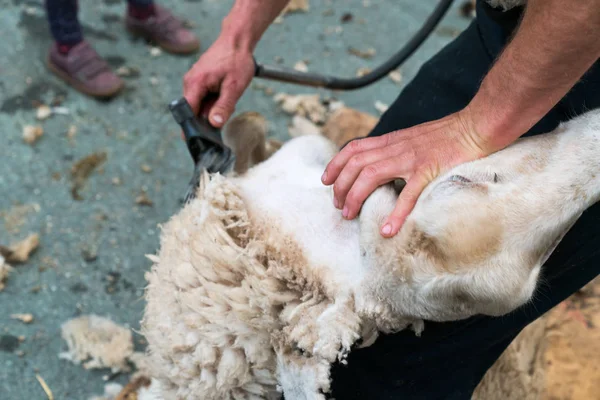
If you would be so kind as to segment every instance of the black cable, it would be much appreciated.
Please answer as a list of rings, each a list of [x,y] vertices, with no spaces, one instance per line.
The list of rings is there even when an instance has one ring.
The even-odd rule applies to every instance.
[[[314,73],[297,71],[292,69],[261,65],[254,60],[255,64],[255,77],[309,86],[326,88],[336,90],[352,90],[361,88],[367,86],[384,77],[399,66],[410,57],[429,36],[446,13],[454,0],[441,0],[421,28],[413,36],[399,51],[388,60],[371,72],[361,77],[351,78],[342,78]]]

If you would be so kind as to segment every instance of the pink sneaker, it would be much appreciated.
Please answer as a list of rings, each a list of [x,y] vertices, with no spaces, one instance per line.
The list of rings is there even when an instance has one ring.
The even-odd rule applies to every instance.
[[[88,95],[99,98],[109,98],[117,94],[124,86],[123,81],[112,71],[110,67],[85,40],[70,49],[66,55],[59,52],[56,44],[53,44],[49,51],[47,58],[47,67],[55,74],[77,90]]]
[[[178,54],[187,54],[195,52],[200,48],[200,43],[197,37],[189,30],[183,27],[183,22],[166,9],[158,5],[155,5],[155,15],[149,17],[143,20],[136,19],[127,15],[125,21],[126,27],[132,35],[142,37],[149,41],[155,42],[159,46],[168,52]]]

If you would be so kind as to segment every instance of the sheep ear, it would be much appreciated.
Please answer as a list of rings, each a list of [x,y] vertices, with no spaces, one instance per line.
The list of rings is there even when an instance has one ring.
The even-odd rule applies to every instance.
[[[256,112],[244,112],[231,119],[225,126],[223,130],[223,140],[226,145],[231,148],[236,157],[236,162],[234,166],[234,171],[238,174],[242,174],[254,165],[263,161],[267,158],[268,154],[266,147],[266,139],[268,128],[268,124],[265,118],[260,114]]]

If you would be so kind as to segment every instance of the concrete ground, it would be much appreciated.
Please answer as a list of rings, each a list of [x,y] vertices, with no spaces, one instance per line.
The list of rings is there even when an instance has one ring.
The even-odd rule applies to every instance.
[[[192,171],[192,162],[165,105],[181,95],[181,78],[197,57],[153,56],[147,44],[129,39],[121,25],[125,0],[81,1],[80,16],[88,39],[115,67],[126,66],[140,71],[127,78],[127,91],[112,102],[100,102],[84,97],[47,73],[43,62],[50,40],[41,0],[0,0],[0,133],[0,244],[10,244],[35,231],[41,235],[41,246],[25,264],[17,266],[0,295],[0,399],[7,400],[47,398],[35,378],[36,373],[43,377],[57,399],[86,399],[102,392],[106,371],[91,371],[57,358],[66,345],[60,336],[60,325],[68,319],[81,314],[97,313],[136,329],[143,311],[144,273],[150,265],[143,255],[156,251],[159,237],[159,225],[177,212]],[[310,0],[310,12],[286,16],[281,24],[272,25],[255,53],[259,61],[271,64],[278,60],[288,67],[304,59],[311,70],[352,77],[360,67],[376,67],[401,46],[419,27],[437,1],[387,0]],[[469,20],[458,15],[459,0],[425,44],[401,69],[404,81],[399,85],[387,78],[363,90],[343,93],[320,92],[343,100],[347,105],[375,114],[374,102],[392,103],[402,86],[414,76],[419,66],[468,25]],[[191,20],[206,49],[219,33],[220,23],[233,1],[201,0],[161,1]],[[237,111],[254,110],[264,114],[272,123],[271,135],[285,140],[289,117],[278,110],[271,96],[252,88],[244,94]],[[77,160],[96,152],[107,152],[106,162],[88,178],[76,201],[71,194],[70,168]],[[55,115],[41,122],[36,120],[36,106],[55,102],[68,110],[68,115]],[[41,124],[45,133],[33,147],[22,140],[23,125]],[[261,81],[276,92],[311,93],[313,89]],[[363,59],[347,53],[350,46],[364,50],[373,47],[377,54],[371,59]],[[34,321],[28,325],[9,317],[14,313],[33,313]],[[153,205],[139,205],[135,200],[143,191]],[[115,382],[126,382],[127,375],[114,377]],[[66,135],[72,125],[76,127],[76,135]],[[141,337],[135,334],[137,345],[143,349]],[[22,344],[14,339],[24,335]]]

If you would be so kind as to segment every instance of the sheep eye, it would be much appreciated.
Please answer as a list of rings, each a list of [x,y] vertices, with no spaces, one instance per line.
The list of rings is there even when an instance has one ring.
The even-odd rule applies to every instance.
[[[471,183],[472,181],[463,176],[459,175],[453,175],[447,180],[452,181],[456,181],[464,183]]]

